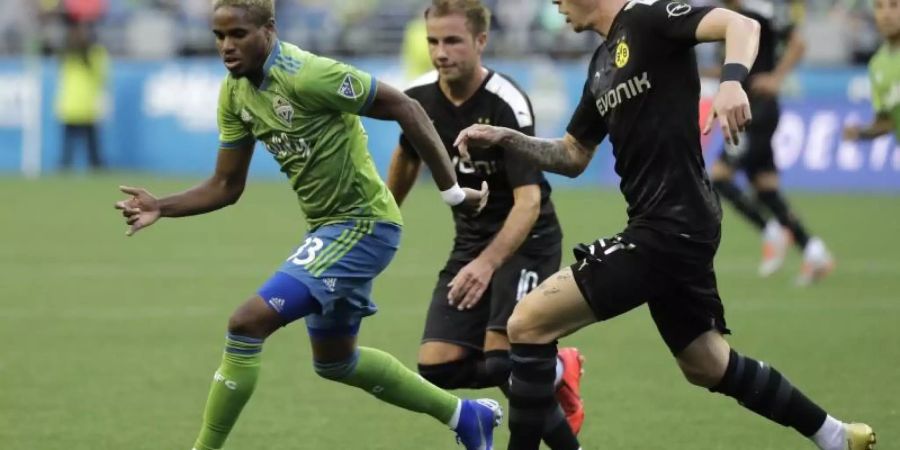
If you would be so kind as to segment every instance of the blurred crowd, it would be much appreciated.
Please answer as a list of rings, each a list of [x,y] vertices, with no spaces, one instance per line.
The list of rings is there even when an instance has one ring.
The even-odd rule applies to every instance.
[[[65,47],[67,16],[92,23],[97,38],[114,56],[137,58],[165,58],[177,56],[210,54],[214,52],[214,42],[208,29],[211,0],[3,0],[0,4],[0,54],[18,54],[32,47],[48,53]],[[427,0],[277,0],[277,18],[282,37],[312,51],[341,55],[395,55],[400,47],[408,25],[420,16]],[[545,53],[554,57],[581,56],[597,43],[595,35],[569,33],[550,0],[484,0],[494,12],[492,53],[512,57]],[[812,63],[835,64],[865,61],[878,46],[878,37],[872,24],[871,0],[808,0],[806,28],[812,43],[824,42],[828,45],[813,46],[807,60]],[[715,0],[693,0],[697,3],[715,3]]]

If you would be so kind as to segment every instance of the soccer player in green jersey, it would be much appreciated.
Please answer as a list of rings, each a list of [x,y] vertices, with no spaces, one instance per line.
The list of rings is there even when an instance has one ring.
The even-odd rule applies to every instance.
[[[850,126],[845,129],[844,136],[846,140],[869,140],[893,132],[896,137],[900,137],[900,0],[874,0],[875,19],[879,31],[884,39],[884,43],[869,63],[869,72],[871,81],[872,103],[875,113],[875,117],[872,123],[866,126]]]
[[[362,318],[374,314],[377,308],[370,298],[373,279],[389,264],[399,244],[402,221],[396,202],[381,180],[367,151],[367,138],[358,115],[397,121],[431,171],[446,203],[462,211],[477,213],[486,203],[487,190],[461,189],[441,140],[421,106],[401,92],[352,67],[306,52],[276,38],[273,0],[215,0],[212,27],[220,54],[229,73],[222,85],[218,110],[220,145],[215,173],[208,180],[182,193],[158,198],[139,188],[122,187],[129,198],[116,204],[127,220],[128,236],[155,223],[160,217],[183,217],[211,212],[237,202],[244,188],[255,141],[262,141],[289,179],[310,226],[305,240],[261,289],[234,312],[229,321],[224,356],[213,380],[195,450],[220,449],[257,384],[263,341],[279,328],[304,317],[310,337],[316,373],[325,378],[365,390],[381,400],[412,411],[428,414],[451,427],[468,450],[491,450],[493,429],[502,416],[498,404],[491,400],[461,400],[424,380],[389,354],[357,345],[356,338]]]

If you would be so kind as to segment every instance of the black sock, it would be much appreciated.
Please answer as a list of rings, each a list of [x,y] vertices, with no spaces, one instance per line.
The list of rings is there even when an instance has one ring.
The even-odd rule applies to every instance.
[[[572,433],[556,400],[554,383],[556,372],[557,351],[556,344],[513,344],[511,350],[512,370],[509,400],[510,409],[509,422],[510,433],[509,450],[538,450],[543,435],[547,432],[555,437]]]
[[[511,372],[512,363],[510,359],[510,352],[506,350],[491,350],[484,353],[486,370],[487,374],[493,385],[499,387],[505,396],[509,397],[509,380]]]
[[[484,359],[479,356],[440,364],[428,365],[419,364],[418,367],[419,374],[424,378],[437,386],[446,389],[459,389],[463,388],[478,389],[494,386],[493,382],[490,378],[487,372]]]
[[[565,413],[557,403],[545,423],[545,428],[543,434],[543,442],[552,450],[579,450],[581,447],[568,422],[565,417]]]
[[[545,444],[552,450],[578,450],[581,446],[572,432],[561,407],[557,404],[553,414],[560,416],[564,420],[553,419],[544,423],[551,425],[549,429],[545,429],[542,438]],[[509,397],[509,381],[512,364],[509,351],[503,350],[492,350],[485,352],[486,369],[489,375],[498,387]]]
[[[801,248],[801,250],[805,248],[810,239],[809,235],[799,220],[791,211],[789,206],[783,196],[777,191],[759,191],[757,195],[759,199],[773,214],[782,225],[790,229],[797,245]]]
[[[827,415],[824,410],[809,399],[776,370],[767,364],[740,355],[732,349],[726,372],[718,386],[709,390],[735,398],[743,406],[779,424],[792,427],[805,436],[810,438],[822,427]]]
[[[761,230],[765,227],[766,221],[760,208],[738,188],[734,182],[729,180],[718,180],[712,182],[716,191],[733,205],[737,211],[743,215],[746,219]]]

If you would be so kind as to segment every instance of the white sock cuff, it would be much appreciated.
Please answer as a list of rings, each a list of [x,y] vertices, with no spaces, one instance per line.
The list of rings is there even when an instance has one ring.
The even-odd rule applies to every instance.
[[[822,426],[811,438],[821,450],[844,450],[846,443],[844,433],[844,423],[828,415]]]
[[[451,430],[455,430],[458,426],[461,413],[462,404],[462,400],[458,400],[456,408],[453,414],[450,419],[447,423]]]

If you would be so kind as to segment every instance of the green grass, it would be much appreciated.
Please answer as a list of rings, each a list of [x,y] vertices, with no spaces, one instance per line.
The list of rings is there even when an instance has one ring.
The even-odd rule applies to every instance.
[[[100,178],[0,179],[0,341],[0,449],[9,450],[189,449],[198,427],[209,383],[220,356],[227,317],[264,281],[302,238],[303,221],[286,183],[252,183],[239,205],[205,217],[162,222],[128,240],[121,218],[112,208],[118,183],[135,183],[163,193],[189,186],[189,182],[109,174]],[[813,231],[825,238],[838,258],[838,271],[823,284],[802,290],[791,285],[800,261],[794,251],[783,272],[764,282],[755,277],[759,238],[728,210],[724,238],[716,263],[734,345],[743,352],[771,362],[837,417],[866,420],[880,433],[881,449],[897,449],[900,436],[900,242],[897,238],[900,215],[897,198],[795,195],[791,197]],[[562,343],[582,347],[587,357],[584,391],[588,417],[582,436],[585,449],[643,449],[744,450],[813,448],[789,430],[769,424],[724,398],[687,385],[680,376],[644,307],[618,319],[586,329]],[[229,449],[456,449],[450,432],[430,419],[385,406],[364,394],[315,377],[303,326],[292,326],[267,342],[260,384],[230,440]],[[404,210],[408,226],[400,253],[374,289],[382,312],[364,324],[361,342],[387,350],[412,366],[435,275],[449,250],[452,229],[449,213],[431,188],[416,189]],[[566,247],[619,231],[625,220],[621,197],[612,191],[560,190],[554,195],[566,235]],[[506,428],[499,432],[497,449],[505,448]]]

